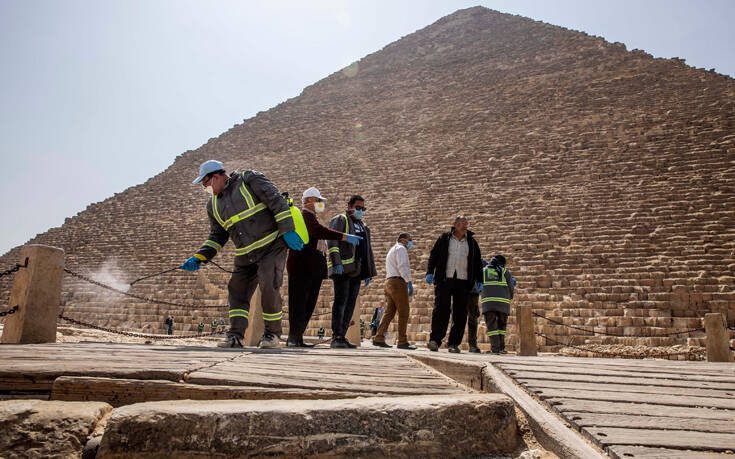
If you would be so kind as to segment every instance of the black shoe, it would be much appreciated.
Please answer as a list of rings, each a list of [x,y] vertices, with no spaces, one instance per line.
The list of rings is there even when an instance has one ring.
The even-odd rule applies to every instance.
[[[372,343],[374,346],[379,347],[388,348],[392,348],[392,346],[388,344],[384,341],[377,341],[373,340]],[[399,346],[400,348],[400,345]]]
[[[469,350],[470,353],[481,353],[481,350],[475,345],[470,345]]]
[[[346,344],[347,348],[353,349],[357,348],[357,345],[350,343],[346,338],[342,338],[342,341]]]
[[[449,345],[448,348],[448,352],[451,353],[460,353],[461,351],[458,347],[457,345]]]
[[[334,337],[331,342],[330,346],[331,348],[344,349],[349,348],[348,344],[343,338],[339,337]]]
[[[432,340],[427,343],[427,347],[430,351],[437,352],[438,352],[439,347],[439,343],[438,343],[435,341]]]
[[[241,340],[236,336],[230,335],[222,341],[217,344],[217,347],[224,348],[243,348]]]
[[[499,355],[500,353],[500,351],[498,350],[492,350],[492,349],[488,351],[487,350],[486,354],[490,354]]]
[[[508,354],[508,352],[504,349],[501,350],[497,353],[502,354]]]
[[[403,344],[398,344],[396,347],[399,349],[410,350],[414,350],[418,348],[414,345],[409,343],[401,343]]]
[[[289,339],[286,344],[287,347],[291,348],[296,347],[300,347],[298,342],[294,340]]]

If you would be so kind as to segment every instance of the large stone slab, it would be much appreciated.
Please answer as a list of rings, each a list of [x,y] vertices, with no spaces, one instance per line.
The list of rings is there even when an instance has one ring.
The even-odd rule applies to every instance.
[[[518,446],[519,440],[513,402],[504,395],[467,394],[451,396],[431,396],[379,397],[365,399],[312,401],[293,400],[249,401],[188,401],[144,403],[117,408],[109,420],[97,458],[230,457],[262,456],[302,457],[312,455],[323,455],[373,457],[462,457],[511,452]]]
[[[55,457],[81,457],[85,444],[99,422],[113,408],[106,403],[94,402],[70,402],[27,400],[0,401],[0,457]]]

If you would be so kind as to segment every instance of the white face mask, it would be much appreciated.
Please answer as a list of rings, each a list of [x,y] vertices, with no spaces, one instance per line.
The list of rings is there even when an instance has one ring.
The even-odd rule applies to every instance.
[[[213,196],[213,188],[210,184],[209,186],[205,187],[205,191],[211,196]]]
[[[317,202],[314,204],[315,210],[316,212],[320,213],[325,211],[325,206],[324,202]]]

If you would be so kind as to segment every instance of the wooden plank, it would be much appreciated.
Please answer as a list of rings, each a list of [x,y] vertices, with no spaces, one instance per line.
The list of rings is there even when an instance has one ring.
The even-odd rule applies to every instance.
[[[532,371],[513,371],[513,379],[530,379],[559,381],[601,383],[599,384],[612,383],[630,385],[648,385],[664,387],[671,387],[690,388],[694,385],[689,381],[668,379],[609,376],[599,376],[584,374],[564,374],[530,370]],[[729,391],[735,391],[735,384],[704,381],[696,382],[697,387],[716,390]]]
[[[711,451],[722,452],[735,450],[735,434],[680,431],[672,431],[661,429],[636,429],[603,427],[599,428],[593,427],[585,427],[582,432],[597,443],[604,447],[615,445],[650,446],[677,449],[686,449],[702,451]]]
[[[617,427],[643,429],[651,429],[664,428],[668,430],[685,430],[702,432],[735,433],[735,422],[728,420],[722,420],[698,418],[681,418],[658,416],[652,416],[572,412],[565,412],[565,418],[578,428],[587,427]]]
[[[723,365],[719,363],[711,363],[703,361],[684,361],[660,359],[621,359],[557,356],[521,357],[510,354],[505,356],[495,355],[483,356],[483,359],[497,365],[517,363],[524,365],[535,366],[542,364],[552,364],[556,366],[572,366],[634,369],[652,369],[656,371],[665,371],[697,373],[704,374],[710,372],[714,374],[735,375],[735,368],[731,365]],[[464,354],[460,354],[459,358],[471,356]]]
[[[694,407],[705,407],[735,410],[735,397],[731,398],[721,398],[699,397],[659,394],[650,394],[630,392],[614,392],[565,389],[535,388],[533,392],[542,399],[554,398],[555,399],[577,399],[598,401],[645,403],[660,405]]]
[[[614,459],[714,459],[732,459],[732,454],[676,449],[657,448],[637,446],[626,446],[614,445],[607,448],[608,454]]]
[[[239,386],[204,386],[160,380],[140,380],[86,377],[59,377],[54,382],[50,400],[75,401],[100,401],[108,403],[115,407],[134,403],[167,400],[212,400],[235,399],[258,400],[287,399],[338,399],[365,396],[362,392],[302,389],[285,389]]]
[[[599,376],[620,376],[629,377],[633,376],[642,377],[640,374],[635,374],[629,371],[621,370],[611,370],[592,368],[583,369],[579,368],[570,369],[566,367],[558,367],[551,365],[543,365],[535,368],[535,371],[542,372],[547,372],[559,374],[585,374]],[[735,384],[735,376],[722,376],[687,374],[665,373],[646,373],[645,378],[653,378],[677,380],[688,381],[702,381],[721,382]],[[507,372],[511,376],[520,371],[534,371],[530,367],[514,364],[504,364],[499,367]]]
[[[728,398],[735,399],[735,390],[731,392],[719,390],[692,388],[668,387],[664,387],[653,385],[616,384],[606,383],[604,381],[592,382],[575,382],[541,379],[517,378],[516,381],[527,387],[532,392],[538,388],[568,389],[587,390],[593,391],[597,390],[609,392],[630,392],[656,394],[678,395],[700,397]]]
[[[641,403],[595,401],[572,399],[550,398],[545,401],[561,413],[573,412],[602,413],[634,415],[661,416],[679,418],[691,417],[695,418],[727,420],[735,422],[735,411],[703,408],[696,408],[660,405]]]

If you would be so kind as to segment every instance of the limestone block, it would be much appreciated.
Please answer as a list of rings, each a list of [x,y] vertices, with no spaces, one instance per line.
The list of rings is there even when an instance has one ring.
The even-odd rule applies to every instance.
[[[434,396],[382,397],[349,400],[297,401],[292,400],[246,401],[186,401],[142,403],[118,408],[110,418],[99,449],[97,458],[208,457],[235,457],[258,456],[297,457],[328,455],[335,457],[355,456],[370,457],[411,456],[420,451],[420,457],[456,457],[479,456],[513,451],[519,442],[513,401],[504,395],[467,394],[450,397]]]
[[[93,434],[98,424],[113,408],[105,402],[72,402],[29,400],[0,401],[0,456],[5,457],[80,457],[89,436]]]

